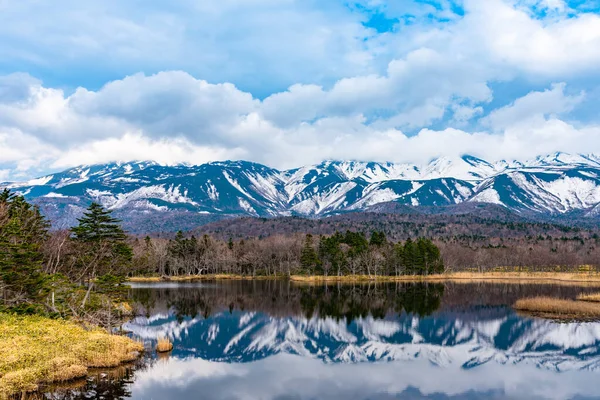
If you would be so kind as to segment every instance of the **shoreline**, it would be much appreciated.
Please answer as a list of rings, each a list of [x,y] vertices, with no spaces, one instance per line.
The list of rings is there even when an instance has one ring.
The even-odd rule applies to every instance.
[[[143,344],[125,336],[113,335],[99,328],[87,328],[73,321],[56,319],[39,316],[22,316],[0,313],[0,346],[3,350],[3,357],[0,357],[0,399],[7,398],[14,393],[36,392],[41,385],[63,383],[86,377],[98,368],[113,368],[137,360],[144,350]]]
[[[531,283],[551,283],[555,282],[566,283],[600,285],[600,273],[592,272],[575,273],[567,272],[486,272],[482,273],[466,272],[458,272],[435,275],[423,276],[402,275],[398,276],[382,276],[354,275],[336,276],[338,275],[322,276],[285,275],[281,276],[248,276],[232,274],[219,274],[166,277],[130,277],[127,282],[135,283],[188,282],[230,280],[287,280],[297,283],[317,283],[321,284],[336,283],[378,283],[401,282],[456,282],[460,283],[479,282],[514,283],[524,282]]]

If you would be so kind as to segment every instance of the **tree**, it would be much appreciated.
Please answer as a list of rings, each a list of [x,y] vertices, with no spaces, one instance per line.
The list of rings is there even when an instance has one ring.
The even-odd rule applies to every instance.
[[[119,220],[111,216],[111,211],[106,209],[100,204],[93,202],[88,208],[83,217],[78,219],[79,225],[71,229],[74,239],[81,242],[92,243],[98,243],[107,241],[113,243],[124,242],[126,235],[120,226]]]
[[[327,276],[330,269],[337,271],[337,276],[341,275],[341,269],[345,263],[345,255],[340,246],[341,235],[337,234],[329,237],[321,237],[319,245],[319,256],[322,261],[323,272]]]
[[[89,280],[88,291],[81,306],[84,307],[93,285],[95,277],[107,274],[121,276],[125,275],[131,264],[133,253],[131,246],[126,242],[127,237],[120,225],[120,221],[112,216],[110,211],[94,201],[88,208],[83,217],[78,219],[79,225],[71,229],[75,246],[76,264],[80,273],[80,280]]]
[[[30,305],[42,296],[46,278],[42,270],[42,262],[43,258],[41,247],[46,239],[49,225],[37,207],[31,205],[23,197],[12,194],[7,189],[0,193],[0,293],[4,306],[13,308]]]
[[[313,241],[313,237],[310,233],[305,236],[305,239],[301,254],[300,261],[303,270],[308,271],[313,274],[320,262],[317,253],[314,248]]]
[[[377,231],[373,231],[371,235],[370,241],[370,245],[379,247],[384,246],[387,242],[386,236],[384,232]]]

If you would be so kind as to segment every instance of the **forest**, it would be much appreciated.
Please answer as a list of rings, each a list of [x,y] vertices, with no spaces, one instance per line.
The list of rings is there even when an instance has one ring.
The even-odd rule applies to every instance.
[[[526,271],[596,271],[600,261],[599,235],[594,231],[547,224],[531,224],[473,219],[472,231],[458,219],[448,216],[446,223],[422,221],[417,224],[385,219],[376,224],[367,224],[373,217],[357,217],[317,222],[298,219],[243,219],[230,221],[239,234],[223,235],[232,232],[222,225],[219,233],[178,232],[175,236],[161,235],[133,236],[124,232],[118,220],[100,204],[92,203],[75,226],[67,230],[50,230],[48,222],[36,207],[28,203],[23,197],[4,191],[0,195],[0,310],[78,317],[104,322],[109,321],[120,313],[121,289],[127,278],[139,276],[166,277],[226,274],[253,277],[287,278],[293,275],[314,276],[334,276],[357,275],[371,277],[439,274],[444,272],[513,270]],[[296,227],[313,227],[300,232]],[[327,233],[315,228],[327,227]],[[255,237],[248,233],[262,231]]]

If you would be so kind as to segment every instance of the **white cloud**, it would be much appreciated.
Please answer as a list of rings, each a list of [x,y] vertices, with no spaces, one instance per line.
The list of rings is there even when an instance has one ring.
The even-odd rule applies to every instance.
[[[550,90],[546,90],[542,92],[531,92],[525,96],[516,100],[511,104],[493,111],[481,121],[484,126],[488,126],[497,131],[503,130],[515,125],[526,124],[542,120],[547,116],[554,116],[567,113],[573,110],[584,98],[585,94],[581,93],[577,95],[566,95],[565,92],[566,83],[553,84]]]
[[[153,140],[138,133],[126,133],[122,136],[100,140],[68,149],[53,161],[52,168],[66,168],[75,165],[94,164],[117,160],[153,160],[162,164],[186,163],[196,164],[225,159],[239,159],[247,155],[243,150],[234,148],[229,149],[194,145],[185,139],[181,138],[171,139],[165,138]]]
[[[525,10],[513,6],[508,2],[500,0],[465,0],[465,6],[467,13],[464,19],[453,28],[454,39],[474,48],[481,53],[485,60],[499,66],[506,66],[517,72],[523,72],[532,76],[541,75],[548,77],[571,76],[582,73],[597,73],[597,66],[600,61],[600,15],[588,13],[571,17],[536,19]],[[471,36],[470,41],[465,36]],[[559,4],[555,0],[553,5]]]
[[[188,1],[130,3],[117,0],[105,0],[100,3],[90,2],[21,0],[4,4],[0,13],[0,58],[12,64],[51,70],[56,75],[70,79],[63,70],[72,66],[94,73],[109,71],[111,76],[122,76],[140,71],[185,70],[213,82],[243,81],[246,87],[254,89],[286,87],[294,83],[308,81],[331,82],[342,76],[365,73],[373,68],[371,50],[379,46],[373,30],[362,26],[363,16],[352,12],[341,2],[321,5],[317,2],[260,0]]]
[[[422,162],[441,155],[457,156],[467,153],[493,160],[503,158],[524,158],[558,150],[574,152],[600,151],[600,128],[593,125],[575,126],[559,119],[560,114],[570,111],[581,101],[583,94],[566,95],[566,84],[556,84],[542,92],[532,92],[509,105],[493,111],[481,123],[493,130],[473,133],[451,128],[441,130],[423,129],[415,136],[408,136],[394,126],[414,123],[420,119],[439,118],[451,104],[453,89],[446,89],[447,97],[421,96],[420,102],[390,106],[395,115],[378,120],[366,118],[362,111],[385,106],[376,96],[379,90],[384,98],[391,99],[390,81],[399,82],[393,73],[386,77],[370,76],[342,81],[329,91],[310,86],[299,86],[261,101],[229,84],[213,85],[181,72],[165,72],[152,76],[137,75],[110,83],[97,92],[79,89],[69,96],[58,90],[44,87],[33,80],[27,93],[29,97],[2,101],[0,109],[0,165],[12,165],[18,170],[32,173],[42,168],[65,168],[70,166],[119,160],[150,159],[167,164],[182,162],[196,164],[223,159],[246,159],[281,168],[287,168],[328,159],[356,159],[382,161],[407,161]],[[481,113],[481,107],[451,105],[456,120],[466,121]],[[484,101],[489,93],[482,86],[481,90],[463,89],[462,94],[472,101]],[[295,110],[305,111],[301,118],[295,118]],[[410,93],[410,82],[401,83]],[[364,100],[355,94],[367,92]]]
[[[0,19],[1,58],[15,64],[56,71],[94,68],[125,79],[113,79],[99,89],[81,88],[71,91],[58,84],[45,84],[26,73],[0,76],[0,168],[32,175],[43,169],[119,159],[153,159],[165,163],[184,162],[197,163],[226,158],[247,159],[278,167],[290,167],[332,158],[401,161],[424,161],[437,156],[469,153],[490,159],[523,158],[557,150],[576,152],[600,151],[600,131],[595,121],[573,122],[572,114],[586,99],[580,87],[571,85],[572,80],[598,82],[600,72],[600,15],[575,13],[559,0],[464,0],[464,17],[454,13],[448,1],[437,11],[429,5],[411,5],[409,10],[386,1],[361,0],[363,7],[376,8],[391,18],[414,14],[417,23],[400,23],[395,31],[378,33],[362,24],[368,17],[338,3],[263,0],[207,2],[176,1],[168,7],[157,3],[141,10],[114,0],[99,5],[58,0],[52,6],[29,0],[5,3]],[[491,91],[497,84],[519,88],[537,89],[518,99]],[[254,94],[240,87],[264,89],[267,93]],[[14,22],[33,17],[27,26]],[[535,14],[534,9],[547,9],[547,15]],[[491,104],[509,104],[491,111]],[[587,92],[595,92],[591,82]]]

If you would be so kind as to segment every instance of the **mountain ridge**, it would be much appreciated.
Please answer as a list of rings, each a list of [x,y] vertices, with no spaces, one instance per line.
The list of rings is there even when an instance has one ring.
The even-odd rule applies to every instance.
[[[457,157],[440,157],[424,165],[385,162],[328,160],[320,163],[287,170],[280,170],[250,161],[219,161],[197,165],[180,164],[169,166],[150,161],[122,162],[80,166],[27,181],[0,184],[39,204],[52,221],[59,227],[68,227],[90,202],[95,201],[120,212],[121,217],[137,216],[150,218],[166,214],[181,215],[188,214],[207,221],[232,216],[276,217],[281,216],[323,217],[349,212],[368,211],[389,203],[420,207],[444,207],[467,203],[487,203],[501,206],[521,216],[558,216],[576,212],[583,218],[597,219],[600,213],[600,157],[593,154],[575,155],[558,152],[523,162],[502,160],[493,163],[468,155]]]

